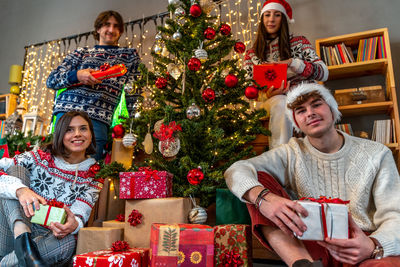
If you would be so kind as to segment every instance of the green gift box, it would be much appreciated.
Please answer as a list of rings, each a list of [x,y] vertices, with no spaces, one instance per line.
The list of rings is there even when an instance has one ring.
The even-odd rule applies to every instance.
[[[216,194],[216,225],[227,224],[251,224],[251,219],[247,207],[245,203],[241,201],[235,196],[227,189],[217,189]]]
[[[39,210],[35,210],[35,214],[33,215],[31,219],[31,223],[41,224],[42,225],[49,226],[51,222],[58,222],[62,224],[64,224],[66,220],[67,215],[65,209],[47,205],[44,205],[40,204],[40,208]]]

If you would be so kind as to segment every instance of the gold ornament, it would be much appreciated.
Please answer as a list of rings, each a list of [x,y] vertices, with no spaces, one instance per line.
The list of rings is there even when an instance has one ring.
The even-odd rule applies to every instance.
[[[209,14],[213,9],[215,5],[216,4],[212,1],[214,0],[200,0],[200,3],[201,9],[204,13]]]
[[[145,137],[144,141],[142,143],[144,147],[144,150],[146,154],[151,154],[153,151],[153,143],[152,136],[150,132],[148,132]]]
[[[183,66],[179,65],[173,63],[171,63],[167,65],[167,70],[170,75],[176,80],[179,78],[182,72],[182,67]]]
[[[157,132],[160,130],[161,126],[164,121],[164,119],[157,121],[154,126],[154,131]]]
[[[163,46],[163,48],[161,54],[163,57],[168,57],[169,56],[169,52],[166,46]]]

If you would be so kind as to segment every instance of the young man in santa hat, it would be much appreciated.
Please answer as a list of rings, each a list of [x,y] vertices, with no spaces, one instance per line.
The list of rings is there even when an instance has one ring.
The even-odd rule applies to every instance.
[[[387,264],[382,266],[400,266],[400,232],[398,228],[400,224],[400,208],[398,204],[400,199],[400,178],[391,151],[385,146],[376,142],[351,136],[335,129],[334,124],[340,120],[340,114],[337,103],[327,88],[322,85],[312,83],[299,85],[288,92],[286,114],[293,123],[296,130],[305,134],[305,138],[291,138],[289,142],[253,158],[236,162],[225,172],[226,183],[232,192],[239,198],[247,203],[252,220],[253,231],[265,246],[273,250],[290,266],[340,266],[347,264],[364,266],[377,266],[374,264]],[[349,228],[350,238],[344,240],[326,238],[323,242],[302,241],[294,237],[293,232],[300,237],[307,228],[298,214],[308,216],[307,211],[295,200],[304,197],[317,197],[322,196],[351,200],[348,206],[350,211]]]

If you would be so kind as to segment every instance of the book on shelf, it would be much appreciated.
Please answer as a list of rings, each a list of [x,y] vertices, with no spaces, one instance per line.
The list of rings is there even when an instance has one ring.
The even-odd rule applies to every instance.
[[[354,135],[351,125],[351,124],[346,123],[348,124],[337,124],[336,123],[335,128],[350,135]]]
[[[377,142],[384,144],[396,143],[397,141],[395,136],[394,125],[394,120],[392,119],[387,119],[385,120],[375,120],[374,123],[372,135],[371,139]]]
[[[384,37],[383,35],[381,36],[377,36],[360,40],[359,43],[359,47],[357,55],[357,62],[371,60],[385,58],[387,58],[386,51],[385,43],[384,41]]]
[[[321,46],[321,59],[329,66],[355,62],[355,60],[352,47],[348,46],[346,46],[344,42],[340,43],[339,43],[332,46]]]

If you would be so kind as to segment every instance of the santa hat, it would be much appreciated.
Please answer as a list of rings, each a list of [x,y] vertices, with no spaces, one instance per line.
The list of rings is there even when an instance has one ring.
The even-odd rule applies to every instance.
[[[285,15],[289,23],[294,23],[294,19],[292,17],[292,9],[288,2],[287,2],[284,0],[267,0],[263,5],[263,7],[261,11],[261,15],[268,10],[274,9],[279,11]]]
[[[290,105],[294,102],[301,96],[309,93],[314,92],[318,93],[331,109],[335,123],[339,122],[341,117],[341,113],[338,109],[338,105],[336,101],[331,93],[327,88],[320,84],[316,83],[303,83],[291,89],[287,94],[286,107],[286,115],[291,122],[292,122],[294,127],[297,132],[300,132],[299,126],[294,116],[294,111],[287,106]]]

